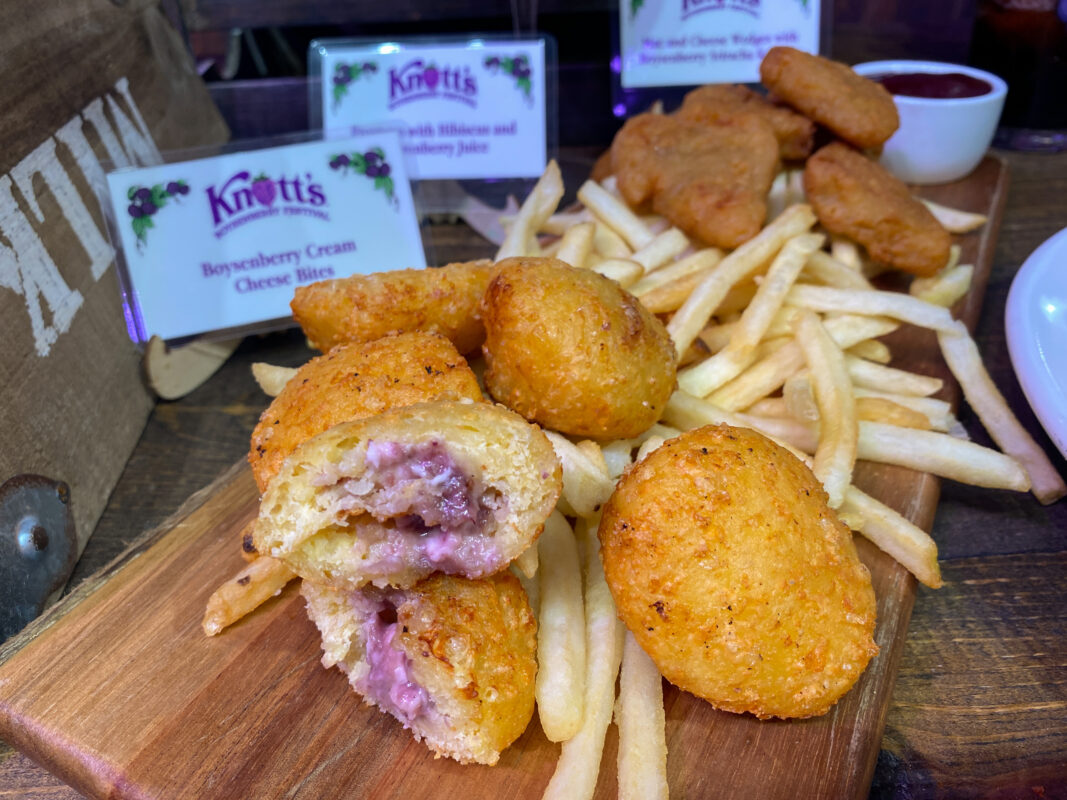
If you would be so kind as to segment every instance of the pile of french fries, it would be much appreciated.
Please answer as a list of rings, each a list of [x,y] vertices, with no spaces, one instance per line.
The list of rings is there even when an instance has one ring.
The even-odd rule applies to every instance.
[[[731,252],[697,246],[663,218],[638,214],[624,203],[611,182],[586,182],[578,192],[580,210],[557,211],[565,190],[558,166],[552,161],[515,216],[504,219],[506,235],[495,257],[550,256],[614,279],[665,320],[679,359],[678,387],[659,422],[635,440],[580,441],[546,430],[563,467],[563,493],[538,542],[514,564],[539,620],[537,704],[541,725],[549,740],[562,743],[560,761],[543,797],[577,800],[594,796],[606,731],[613,717],[619,729],[618,797],[651,800],[669,796],[661,675],[619,620],[601,566],[597,533],[601,510],[625,469],[669,438],[701,425],[723,423],[758,430],[803,459],[823,484],[840,518],[933,588],[941,586],[936,546],[930,536],[896,511],[857,488],[851,479],[857,459],[898,465],[981,486],[1033,492],[1043,504],[1067,494],[1067,487],[1041,450],[1014,417],[983,366],[973,339],[948,309],[969,290],[973,267],[958,264],[958,246],[939,275],[911,282],[909,294],[876,290],[870,280],[881,268],[866,262],[856,244],[820,233],[796,171],[779,174],[769,198],[770,221],[758,235]],[[933,396],[943,388],[941,379],[887,366],[893,355],[881,338],[903,323],[935,330],[945,361],[1001,452],[970,442],[948,403]],[[294,576],[281,562],[262,556],[216,592],[205,615],[204,630],[213,634],[250,611]],[[951,232],[965,232],[985,223],[984,217],[927,203]],[[253,372],[266,393],[275,396],[296,371],[259,363]]]
[[[722,423],[755,429],[790,450],[812,468],[841,519],[903,565],[928,587],[941,586],[936,544],[926,532],[852,483],[856,459],[893,464],[980,486],[1032,492],[1044,504],[1065,495],[1067,487],[1039,447],[1017,421],[985,370],[971,335],[948,309],[968,291],[974,267],[958,264],[958,245],[938,276],[913,280],[908,294],[877,290],[870,281],[882,268],[865,261],[857,244],[819,232],[796,171],[779,174],[770,196],[770,221],[758,235],[731,252],[699,247],[661,217],[640,215],[624,203],[610,180],[588,181],[578,190],[580,210],[557,211],[564,189],[558,168],[551,164],[515,216],[504,219],[507,233],[496,257],[550,256],[613,278],[666,321],[680,361],[678,385],[660,422],[638,439],[596,443],[547,432],[563,465],[563,498],[539,545],[538,583],[526,580],[540,621],[538,711],[546,736],[564,745],[545,798],[592,798],[612,705],[619,730],[619,798],[667,798],[666,753],[660,674],[618,621],[600,567],[596,535],[600,511],[625,468],[667,439],[693,427]],[[887,366],[893,355],[881,338],[906,323],[934,330],[947,365],[1001,452],[970,442],[948,403],[933,396],[943,388],[941,379]],[[985,217],[926,203],[950,232],[962,233],[983,225]],[[576,520],[573,542],[563,528],[567,518]],[[579,587],[579,562],[584,564],[584,587]],[[619,697],[613,693],[621,659]]]

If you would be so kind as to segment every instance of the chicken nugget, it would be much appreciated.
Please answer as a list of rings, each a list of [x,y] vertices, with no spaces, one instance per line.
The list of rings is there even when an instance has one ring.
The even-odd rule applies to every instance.
[[[252,537],[258,552],[283,560],[303,579],[353,590],[367,583],[405,588],[436,571],[475,578],[501,571],[537,539],[562,490],[562,471],[545,433],[509,410],[486,403],[440,401],[397,408],[366,419],[340,423],[297,446],[264,492]]]
[[[261,494],[287,456],[302,442],[338,423],[375,415],[389,409],[439,399],[483,399],[477,379],[465,360],[448,340],[434,333],[412,332],[384,337],[372,342],[342,344],[303,365],[262,414],[252,434],[248,459]]]
[[[740,85],[716,84],[699,87],[687,93],[677,114],[680,118],[698,122],[713,122],[748,113],[755,114],[769,123],[779,143],[779,157],[784,160],[797,160],[806,158],[812,152],[815,129],[814,123],[806,117],[786,107],[774,104],[758,93]]]
[[[473,580],[441,575],[431,576],[407,590],[366,587],[351,593],[303,581],[301,591],[307,602],[307,613],[322,633],[323,666],[337,666],[367,703],[393,716],[439,756],[451,757],[462,763],[496,764],[501,752],[521,735],[533,715],[536,666],[536,624],[523,588],[515,577],[506,572],[485,579]]]
[[[919,276],[931,276],[947,264],[952,237],[925,206],[912,195],[907,186],[880,165],[844,144],[833,143],[820,149],[806,163],[803,178],[806,195],[820,222],[830,232],[850,237],[864,246],[874,260]]]
[[[857,74],[845,64],[789,47],[777,46],[768,51],[760,65],[760,75],[763,85],[775,95],[803,114],[826,127],[841,138],[862,149],[880,148],[899,127],[899,116],[891,94],[881,85]]]
[[[809,469],[793,455],[754,431],[724,426],[699,428],[668,441],[638,462],[623,476],[605,508],[599,530],[605,574],[622,620],[669,681],[721,709],[761,717],[805,717],[824,714],[853,685],[878,649],[873,640],[876,606],[869,571],[858,559],[851,533],[826,504],[826,494]]]
[[[476,350],[484,337],[484,329],[477,312],[479,302],[489,279],[490,261],[451,263],[441,268],[410,269],[322,281],[297,288],[290,304],[294,317],[313,346],[323,351],[343,342],[374,340],[392,333],[414,331],[437,332],[450,340],[462,354]]]
[[[710,245],[732,249],[753,237],[761,229],[767,214],[766,200],[778,166],[778,141],[769,123],[755,115],[741,115],[713,121],[696,122],[669,115],[645,113],[629,119],[615,137],[611,148],[612,164],[618,188],[628,203],[635,206],[650,200],[654,211],[666,217],[674,226]]]
[[[577,269],[552,258],[510,258],[499,263],[485,295],[483,309],[487,335],[483,349],[487,366],[484,378],[489,394],[528,419],[564,433],[599,438],[627,438],[639,435],[658,420],[676,384],[675,350],[663,324],[617,283],[589,270]]]

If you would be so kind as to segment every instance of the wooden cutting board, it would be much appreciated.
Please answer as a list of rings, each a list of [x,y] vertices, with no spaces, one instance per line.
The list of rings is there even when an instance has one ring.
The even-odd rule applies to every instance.
[[[257,494],[247,466],[240,462],[117,560],[0,650],[0,736],[85,794],[101,798],[333,798],[538,798],[554,769],[559,748],[546,740],[535,720],[495,767],[465,766],[434,758],[390,717],[362,705],[339,671],[321,668],[318,635],[294,586],[219,637],[205,638],[199,625],[208,595],[239,568],[238,530],[257,513]],[[853,690],[825,717],[796,721],[767,721],[715,711],[704,702],[664,684],[671,796],[688,798],[866,798],[915,594],[915,580],[890,558],[857,537],[860,554],[871,570],[878,602],[877,641],[881,650]],[[991,215],[983,230],[959,238],[964,261],[977,266],[973,291],[954,311],[973,328],[987,280],[1007,186],[1007,171],[999,159],[988,156],[975,173],[958,183],[922,191],[929,199]],[[857,483],[929,531],[939,493],[937,479],[899,468],[860,464]],[[890,337],[896,364],[948,377],[932,335],[910,327]],[[604,751],[597,798],[616,797],[616,737],[612,727]],[[942,396],[956,400],[959,390],[950,382]]]

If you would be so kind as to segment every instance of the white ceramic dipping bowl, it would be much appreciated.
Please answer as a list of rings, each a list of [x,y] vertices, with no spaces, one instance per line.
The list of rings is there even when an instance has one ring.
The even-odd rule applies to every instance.
[[[881,163],[903,181],[916,184],[933,184],[950,182],[969,174],[979,163],[991,144],[1004,103],[1007,91],[1007,84],[996,75],[964,65],[919,60],[887,60],[858,64],[852,68],[859,74],[866,76],[915,73],[960,73],[985,81],[993,88],[990,92],[981,96],[962,98],[928,98],[894,95],[900,119],[900,127],[884,146]]]

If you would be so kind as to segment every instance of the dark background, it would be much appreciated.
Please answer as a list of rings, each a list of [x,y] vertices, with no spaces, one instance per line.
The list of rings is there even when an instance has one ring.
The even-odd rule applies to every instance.
[[[612,85],[609,69],[617,27],[618,0],[435,0],[397,0],[373,4],[356,0],[165,0],[172,19],[183,32],[200,70],[237,139],[305,130],[307,123],[306,57],[308,44],[318,37],[420,35],[479,32],[547,32],[557,40],[559,64],[559,145],[607,145],[619,124],[611,110]],[[828,54],[847,63],[901,57],[967,63],[980,0],[952,0],[934,3],[893,0],[840,0],[826,3],[832,8]]]

